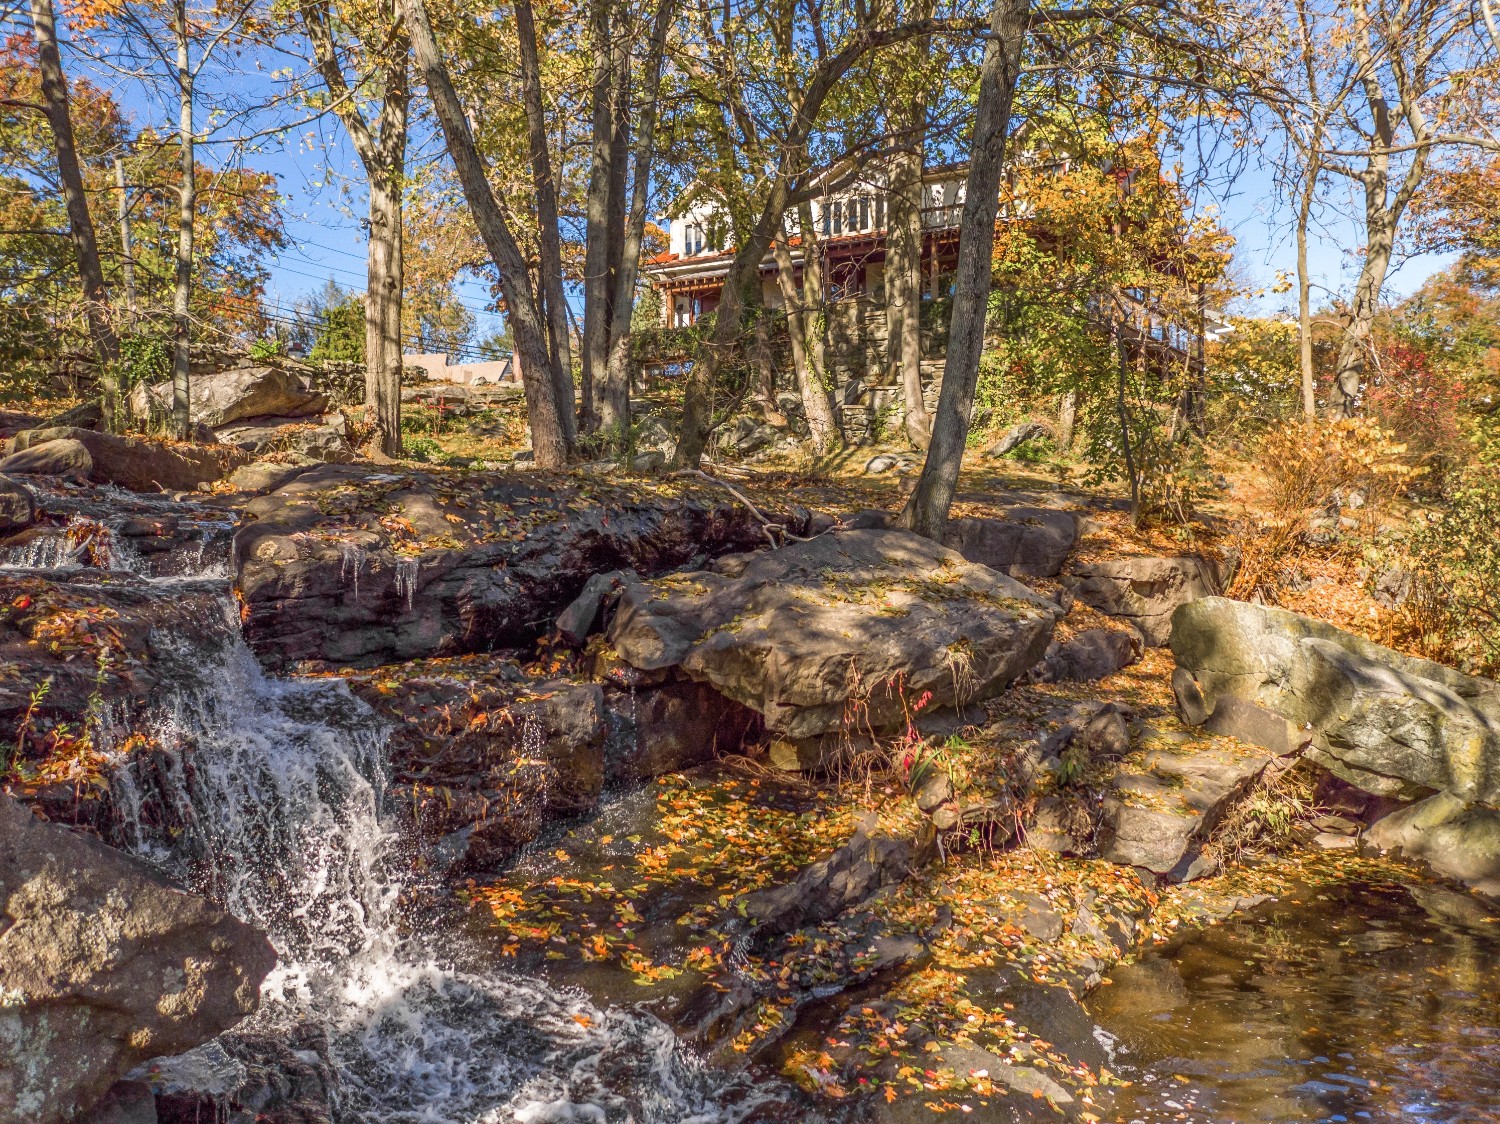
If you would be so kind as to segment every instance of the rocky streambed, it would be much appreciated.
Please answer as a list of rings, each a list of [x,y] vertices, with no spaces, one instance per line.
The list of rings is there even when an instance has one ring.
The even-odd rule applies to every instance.
[[[176,1006],[206,1043],[183,1058],[160,1059],[160,994],[136,980],[116,1048],[81,1069],[36,1044],[43,994],[16,965],[36,941],[0,929],[3,1043],[0,1114],[66,1120],[103,1091],[144,1122],[227,1113],[230,1120],[913,1120],[950,1112],[985,1120],[1154,1118],[1170,1048],[1130,1034],[1132,980],[1270,926],[1321,948],[1394,927],[1426,939],[1421,901],[1472,902],[1471,931],[1485,935],[1489,907],[1408,867],[1360,855],[1382,846],[1485,889],[1491,876],[1497,689],[1292,614],[1217,598],[1217,564],[1192,556],[1100,556],[1088,497],[1020,498],[958,522],[945,547],[887,528],[878,512],[835,518],[782,499],[755,511],[714,483],[347,466],[256,466],[210,497],[168,499],[35,475],[9,483],[7,564],[0,572],[0,714],[20,735],[8,755],[10,797],[100,859],[129,851],[197,908],[269,935],[277,965],[216,945],[208,967],[263,981],[260,1008],[243,1026],[191,990]],[[1253,990],[1273,1006],[1322,985],[1292,957],[1198,995],[1191,982],[1173,1012]],[[62,1001],[100,1010],[126,944],[106,942],[107,955],[73,966]],[[1205,1077],[1179,1112],[1239,1102]],[[1397,917],[1359,887],[1396,885],[1417,910]],[[1369,925],[1330,936],[1315,919],[1351,909]],[[12,918],[38,885],[22,876],[4,885]],[[104,931],[137,923],[127,900]],[[1481,946],[1432,940],[1455,959]],[[159,955],[195,958],[164,936]],[[1213,938],[1180,935],[1231,919]]]

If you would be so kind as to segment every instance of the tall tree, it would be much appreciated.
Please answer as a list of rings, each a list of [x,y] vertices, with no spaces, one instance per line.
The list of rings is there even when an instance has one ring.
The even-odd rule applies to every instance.
[[[905,434],[914,448],[925,449],[930,442],[931,421],[925,404],[921,375],[921,322],[923,226],[923,178],[927,124],[930,39],[921,39],[900,48],[892,76],[897,91],[892,112],[894,149],[889,160],[885,284],[887,319],[887,353],[892,377],[902,389]],[[922,0],[924,16],[931,14],[931,0]]]
[[[1020,75],[1029,15],[1029,0],[995,0],[981,69],[968,174],[960,223],[960,241],[944,374],[927,455],[918,481],[901,516],[902,526],[940,542],[957,485],[976,390],[992,281],[992,265],[1001,176],[1006,153],[1012,107]]]
[[[196,115],[198,88],[206,70],[222,51],[247,39],[258,25],[252,14],[258,0],[239,0],[190,8],[188,0],[100,0],[82,8],[84,25],[113,30],[114,42],[107,52],[109,66],[164,90],[176,107],[177,204],[172,307],[173,344],[172,363],[172,426],[180,438],[191,437],[190,351],[193,334],[193,290],[195,279],[195,246],[199,183],[197,149],[200,137]],[[210,117],[209,132],[220,117],[217,109]]]
[[[573,380],[566,298],[564,294],[557,186],[550,156],[542,95],[541,73],[535,17],[530,0],[514,0],[521,66],[523,97],[540,241],[539,294],[545,313],[550,350],[549,372],[559,404],[559,418],[567,442],[572,445],[578,430],[573,407]]]
[[[1437,0],[1354,0],[1337,32],[1348,41],[1356,66],[1356,94],[1345,104],[1338,130],[1331,130],[1321,161],[1329,172],[1347,178],[1359,191],[1365,240],[1358,274],[1348,305],[1330,400],[1332,409],[1348,415],[1356,409],[1370,349],[1371,331],[1394,258],[1405,216],[1446,154],[1465,148],[1500,149],[1495,130],[1500,111],[1500,91],[1494,65],[1488,62],[1474,9]]]
[[[40,74],[41,108],[51,129],[59,176],[75,253],[87,321],[98,359],[102,409],[107,427],[114,429],[122,422],[118,380],[119,344],[113,324],[93,221],[88,206],[81,167],[75,142],[66,77],[62,67],[52,0],[31,0],[31,12]]]
[[[319,74],[365,170],[368,197],[367,288],[365,303],[365,392],[367,416],[377,423],[382,453],[393,457],[401,455],[400,382],[402,367],[402,315],[405,281],[403,200],[410,97],[408,75],[409,46],[396,0],[381,4],[379,23],[366,29],[363,45],[339,44],[331,0],[302,0],[300,11]],[[367,119],[365,105],[378,102],[373,122]],[[338,20],[338,28],[361,26],[357,20]],[[353,89],[344,71],[351,61],[355,76]]]
[[[657,114],[666,39],[677,4],[675,0],[657,0],[644,68],[644,79],[638,91],[630,173],[631,195],[610,313],[609,346],[605,383],[599,403],[599,423],[602,429],[623,433],[629,424],[631,327],[655,153]]]
[[[430,23],[424,0],[404,0],[403,9],[416,63],[424,79],[450,155],[453,160],[474,221],[496,267],[513,334],[527,400],[534,456],[539,467],[556,468],[565,465],[574,450],[560,412],[572,409],[572,401],[560,401],[552,374],[552,361],[546,338],[546,327],[530,287],[527,262],[504,211],[488,181],[487,170]]]

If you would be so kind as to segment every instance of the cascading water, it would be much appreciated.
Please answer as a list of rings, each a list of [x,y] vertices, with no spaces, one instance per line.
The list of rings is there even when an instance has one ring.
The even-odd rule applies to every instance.
[[[270,934],[281,956],[252,1029],[275,1030],[314,1021],[324,1027],[339,1080],[338,1119],[373,1124],[502,1124],[732,1123],[756,1117],[769,1097],[763,1086],[709,1071],[687,1055],[669,1028],[648,1013],[597,1009],[581,993],[558,991],[539,979],[461,970],[453,935],[416,935],[421,886],[403,874],[398,842],[383,815],[386,766],[381,721],[339,681],[268,679],[239,635],[233,603],[225,593],[223,622],[179,643],[171,661],[176,690],[155,705],[153,737],[166,752],[120,767],[115,780],[115,804],[127,845]],[[180,1059],[162,1059],[147,1069],[160,1085],[231,1096],[242,1073],[225,1051],[212,1043]],[[148,807],[177,828],[168,834],[146,822]]]

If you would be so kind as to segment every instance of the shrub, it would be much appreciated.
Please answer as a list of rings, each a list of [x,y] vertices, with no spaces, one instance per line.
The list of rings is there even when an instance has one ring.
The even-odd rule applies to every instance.
[[[1357,510],[1365,521],[1365,531],[1372,531],[1381,511],[1423,471],[1411,464],[1406,445],[1396,442],[1391,434],[1366,418],[1325,421],[1296,420],[1271,429],[1260,439],[1257,458],[1265,477],[1265,493],[1260,513],[1241,527],[1235,538],[1241,561],[1227,594],[1234,597],[1273,596],[1279,579],[1304,546],[1314,518],[1340,498],[1359,491],[1364,502]]]
[[[1458,450],[1461,442],[1459,419],[1464,393],[1461,382],[1450,373],[1434,368],[1428,353],[1406,342],[1394,342],[1382,347],[1378,364],[1366,386],[1366,406],[1369,416],[1384,428],[1400,434],[1413,452],[1424,458],[1449,458]]]
[[[1500,671],[1500,530],[1500,469],[1490,466],[1468,469],[1449,493],[1447,506],[1439,515],[1419,526],[1408,542],[1414,594],[1407,608],[1417,644],[1428,656],[1452,663],[1471,673],[1493,675]]]

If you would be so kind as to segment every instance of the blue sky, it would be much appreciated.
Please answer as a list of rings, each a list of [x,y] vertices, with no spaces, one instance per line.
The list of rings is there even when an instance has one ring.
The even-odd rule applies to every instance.
[[[286,203],[288,246],[271,265],[270,305],[284,310],[331,279],[348,290],[363,291],[365,239],[359,223],[365,210],[359,165],[338,121],[331,116],[302,128],[299,136],[247,156],[246,163],[277,175]],[[1270,288],[1279,270],[1292,271],[1295,261],[1291,237],[1268,164],[1254,153],[1232,181],[1219,174],[1203,177],[1216,186],[1200,190],[1200,203],[1217,205],[1223,221],[1237,238],[1240,271],[1251,285]],[[1325,225],[1314,232],[1311,254],[1315,304],[1350,288],[1358,263],[1355,252],[1362,241],[1358,226],[1350,220],[1354,202],[1347,184],[1332,184]],[[77,55],[68,61],[107,81],[138,125],[169,122],[166,107],[126,80],[111,80]],[[476,317],[474,343],[502,327],[501,316],[491,311],[488,285],[468,277],[460,282],[458,296]],[[1451,257],[1427,255],[1402,262],[1388,282],[1387,299],[1398,299],[1416,289],[1427,276],[1448,263]],[[252,100],[277,87],[275,78],[258,68],[223,80],[226,98]],[[442,157],[439,140],[428,134],[413,138],[409,161],[413,167]],[[1293,293],[1251,299],[1244,310],[1271,314],[1292,306]],[[210,144],[203,152],[210,165],[228,154]],[[212,106],[212,92],[203,100]]]

